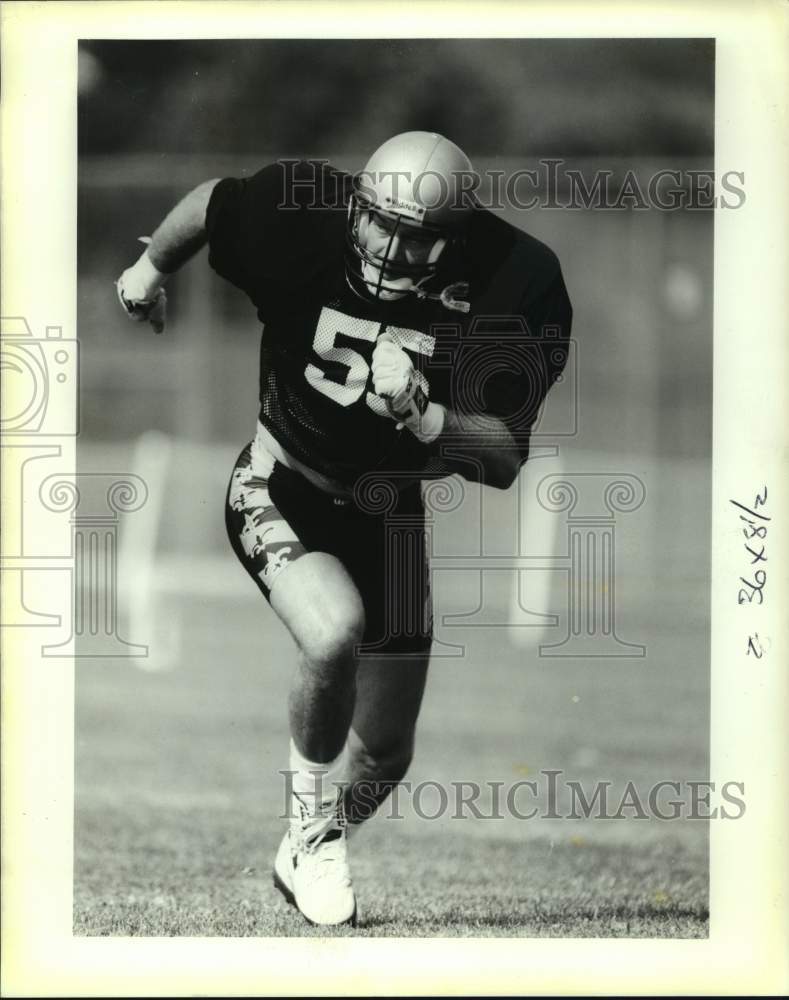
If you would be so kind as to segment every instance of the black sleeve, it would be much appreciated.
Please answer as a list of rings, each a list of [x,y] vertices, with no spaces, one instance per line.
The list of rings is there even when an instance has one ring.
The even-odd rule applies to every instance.
[[[265,270],[268,256],[267,245],[272,242],[282,182],[278,164],[270,164],[250,178],[224,178],[214,187],[206,212],[206,227],[209,249],[209,265],[220,275],[255,299],[261,275]]]
[[[324,161],[282,160],[266,166],[249,178],[225,178],[214,187],[206,212],[206,228],[209,246],[209,263],[216,272],[249,295],[262,317],[285,290],[294,295],[303,290],[327,269],[327,246],[333,246],[332,234],[344,227],[346,189],[351,176],[333,168]]]

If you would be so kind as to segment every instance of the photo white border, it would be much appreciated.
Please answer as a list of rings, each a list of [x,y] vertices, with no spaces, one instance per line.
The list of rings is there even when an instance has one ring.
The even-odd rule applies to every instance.
[[[2,718],[3,794],[2,992],[4,996],[356,994],[766,994],[789,990],[787,791],[789,678],[786,620],[787,573],[778,556],[787,553],[787,484],[782,468],[787,442],[788,198],[787,124],[789,5],[781,0],[745,0],[739,3],[688,3],[374,2],[135,2],[2,3],[2,315],[24,315],[36,334],[55,323],[76,337],[77,41],[81,38],[392,37],[716,37],[716,172],[745,171],[746,204],[737,211],[716,211],[713,506],[712,778],[745,780],[747,813],[739,822],[711,822],[711,914],[708,940],[446,939],[72,938],[73,808],[73,660],[42,660],[36,630],[3,630]],[[767,603],[757,617],[761,635],[770,635],[772,648],[760,662],[744,654],[751,612],[736,605],[738,579],[746,567],[739,522],[729,499],[748,500],[766,484],[769,489],[770,528]],[[3,528],[13,531],[20,497],[6,497]],[[63,438],[63,470],[74,469],[74,438]]]

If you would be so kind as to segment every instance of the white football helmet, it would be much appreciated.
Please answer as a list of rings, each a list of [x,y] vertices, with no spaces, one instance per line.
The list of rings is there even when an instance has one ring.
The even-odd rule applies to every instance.
[[[351,288],[363,298],[384,302],[398,301],[411,293],[422,298],[440,299],[448,308],[468,311],[468,304],[455,298],[468,293],[467,283],[457,281],[437,292],[438,278],[449,279],[445,265],[453,260],[453,251],[462,244],[467,222],[475,204],[474,192],[476,178],[470,160],[453,142],[436,133],[416,131],[393,136],[375,151],[361,173],[355,177],[348,209],[346,275]]]

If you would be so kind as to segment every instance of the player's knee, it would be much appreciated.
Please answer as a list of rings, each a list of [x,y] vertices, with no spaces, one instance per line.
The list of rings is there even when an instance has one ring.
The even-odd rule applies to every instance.
[[[359,741],[349,742],[349,751],[353,768],[369,776],[372,780],[389,781],[400,781],[405,775],[411,763],[413,755],[413,736],[408,736],[390,744],[369,748]]]
[[[302,652],[307,662],[311,667],[323,670],[341,667],[352,663],[357,646],[361,643],[364,633],[364,614],[352,612],[336,619],[323,621],[309,630],[300,643]]]
[[[400,781],[406,774],[413,758],[413,743],[409,742],[399,746],[382,759],[382,765],[387,771],[390,780]]]

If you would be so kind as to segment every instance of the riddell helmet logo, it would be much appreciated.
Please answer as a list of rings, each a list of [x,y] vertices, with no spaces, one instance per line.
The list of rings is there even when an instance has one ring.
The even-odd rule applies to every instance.
[[[387,206],[392,208],[396,208],[407,212],[416,218],[420,218],[424,216],[425,208],[413,202],[406,201],[399,198],[393,198],[387,195],[385,199]]]

